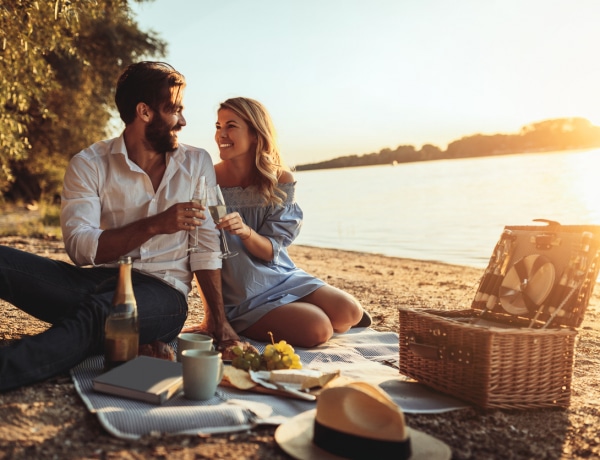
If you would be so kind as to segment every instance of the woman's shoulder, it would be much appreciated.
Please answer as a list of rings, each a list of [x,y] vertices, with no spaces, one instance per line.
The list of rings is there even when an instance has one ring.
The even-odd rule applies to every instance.
[[[283,170],[278,178],[278,182],[281,184],[292,183],[294,182],[294,177],[291,171]]]
[[[224,167],[222,162],[221,162],[214,165],[215,175],[216,175],[217,183],[221,185],[222,186],[224,186],[224,179],[227,177],[225,171]]]

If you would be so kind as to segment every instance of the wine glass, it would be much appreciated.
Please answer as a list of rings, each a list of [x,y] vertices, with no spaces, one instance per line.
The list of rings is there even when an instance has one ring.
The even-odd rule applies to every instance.
[[[226,205],[220,187],[218,185],[209,188],[207,198],[209,211],[215,223],[218,224],[219,220],[227,214]],[[219,257],[225,259],[238,255],[238,252],[231,252],[228,247],[224,231],[221,228],[221,235],[224,251]]]
[[[206,207],[207,203],[207,192],[206,181],[205,176],[200,176],[192,195],[191,201]],[[198,245],[198,226],[197,224],[192,234],[191,232],[192,243],[188,250],[190,252],[203,252]]]

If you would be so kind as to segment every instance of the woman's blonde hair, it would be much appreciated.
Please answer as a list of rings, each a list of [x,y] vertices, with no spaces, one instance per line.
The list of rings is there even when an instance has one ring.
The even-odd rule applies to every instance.
[[[255,176],[253,180],[253,185],[257,186],[259,192],[267,203],[281,204],[287,195],[278,187],[278,179],[282,172],[288,169],[283,163],[277,143],[277,135],[270,115],[264,106],[259,102],[251,98],[237,97],[228,99],[220,104],[219,109],[227,109],[232,111],[242,118],[248,125],[250,130],[257,137],[255,156]]]

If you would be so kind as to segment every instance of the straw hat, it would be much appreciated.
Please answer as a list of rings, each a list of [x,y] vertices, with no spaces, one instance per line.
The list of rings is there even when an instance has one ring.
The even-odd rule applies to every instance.
[[[319,396],[316,409],[302,413],[279,426],[275,433],[275,440],[286,453],[299,460],[330,460],[354,458],[382,459],[386,458],[420,460],[448,460],[451,456],[451,450],[445,443],[422,432],[406,427],[402,411],[380,387],[363,382],[353,382],[345,385],[324,390]]]

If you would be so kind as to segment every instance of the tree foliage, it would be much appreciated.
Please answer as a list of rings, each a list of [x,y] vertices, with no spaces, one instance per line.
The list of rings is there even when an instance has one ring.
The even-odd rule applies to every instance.
[[[165,54],[166,44],[152,32],[141,32],[133,19],[127,0],[2,0],[0,7],[0,198],[29,200],[50,199],[59,193],[65,166],[73,154],[108,134],[111,119],[114,114],[113,103],[115,82],[122,70],[132,62]]]

